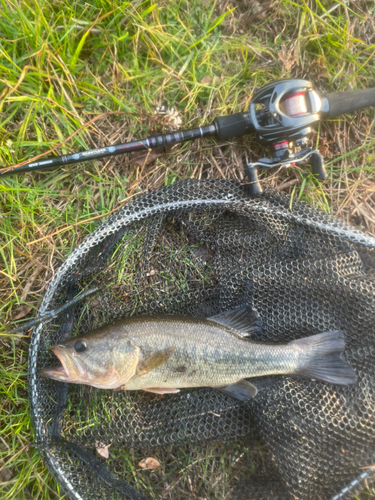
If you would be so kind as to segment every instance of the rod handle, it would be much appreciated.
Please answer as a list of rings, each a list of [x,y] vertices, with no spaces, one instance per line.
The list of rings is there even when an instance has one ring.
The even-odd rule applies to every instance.
[[[351,113],[363,108],[370,106],[375,106],[375,88],[368,89],[362,89],[358,90],[327,94],[323,96],[328,102],[328,111],[324,118],[333,118],[342,114]]]
[[[216,134],[219,140],[222,141],[232,138],[236,137],[240,137],[246,134],[251,129],[249,113],[241,113],[231,115],[216,117],[214,120],[214,124],[216,128]]]

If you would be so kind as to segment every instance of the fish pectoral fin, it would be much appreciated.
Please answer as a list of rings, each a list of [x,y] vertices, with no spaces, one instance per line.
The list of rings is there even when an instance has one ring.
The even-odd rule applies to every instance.
[[[166,388],[150,387],[152,388],[147,388],[141,389],[144,391],[153,393],[158,394],[162,394],[177,393],[181,391],[178,389],[170,388]]]
[[[219,387],[213,387],[221,392],[222,392],[242,401],[245,401],[252,397],[255,397],[258,391],[256,387],[253,384],[243,379],[238,382],[234,384],[231,384],[227,386]]]
[[[253,334],[260,333],[262,325],[261,317],[260,316],[256,309],[248,305],[246,305],[239,308],[233,309],[208,318],[208,320],[230,328],[236,331],[243,336],[247,336]]]
[[[136,375],[141,376],[153,370],[168,361],[176,348],[175,346],[159,351],[153,354],[149,357],[139,362],[136,371]]]
[[[138,362],[139,354],[139,350],[136,350],[133,357],[134,358],[132,362],[128,364],[128,366],[121,370],[120,373],[114,369],[108,372],[106,377],[101,381],[105,380],[108,388],[112,388],[115,390],[125,390],[127,383],[132,379],[136,372]],[[121,386],[116,386],[117,383],[121,383]]]

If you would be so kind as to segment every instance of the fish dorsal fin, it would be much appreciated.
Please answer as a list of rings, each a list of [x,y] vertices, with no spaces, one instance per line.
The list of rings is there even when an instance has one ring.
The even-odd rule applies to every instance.
[[[158,351],[147,358],[140,361],[137,367],[136,373],[139,377],[153,370],[166,362],[171,357],[173,353],[176,348],[175,346]]]
[[[221,387],[216,387],[214,388],[237,399],[243,401],[245,401],[256,395],[258,391],[256,387],[245,379],[243,379],[235,383],[227,386]]]
[[[246,305],[239,308],[233,309],[208,318],[207,319],[234,330],[244,337],[252,334],[260,333],[262,324],[261,318],[256,309],[248,305]]]

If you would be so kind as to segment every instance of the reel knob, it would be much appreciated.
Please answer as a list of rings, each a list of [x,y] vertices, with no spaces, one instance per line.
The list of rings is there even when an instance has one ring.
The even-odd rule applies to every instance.
[[[314,176],[319,180],[323,181],[325,180],[327,176],[327,172],[324,165],[324,160],[321,154],[319,153],[313,153],[311,156],[311,162],[313,173]]]
[[[249,163],[247,166],[247,176],[249,180],[248,191],[250,195],[250,196],[255,197],[261,195],[263,192],[262,188],[259,181],[258,176],[257,168],[252,166]]]

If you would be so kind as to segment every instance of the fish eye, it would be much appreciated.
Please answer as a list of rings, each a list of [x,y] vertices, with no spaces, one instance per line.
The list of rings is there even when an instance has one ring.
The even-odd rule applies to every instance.
[[[81,353],[85,351],[87,347],[85,343],[80,341],[76,341],[74,345],[75,351],[79,353]]]

